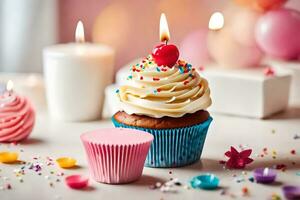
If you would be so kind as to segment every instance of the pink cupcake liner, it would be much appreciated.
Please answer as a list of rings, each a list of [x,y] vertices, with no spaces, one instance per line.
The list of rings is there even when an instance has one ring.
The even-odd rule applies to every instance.
[[[153,137],[151,134],[144,132],[135,130],[118,128],[108,128],[86,133],[81,136],[81,139],[85,148],[89,166],[90,173],[94,180],[105,183],[114,184],[118,184],[132,182],[140,178],[142,174],[143,169],[146,157],[148,153]]]

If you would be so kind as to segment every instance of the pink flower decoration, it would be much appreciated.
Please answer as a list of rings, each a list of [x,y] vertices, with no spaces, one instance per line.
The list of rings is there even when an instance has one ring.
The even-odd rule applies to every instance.
[[[252,152],[252,149],[242,150],[244,151],[239,152],[233,147],[231,145],[231,149],[225,153],[225,156],[229,157],[229,159],[230,160],[226,161],[226,167],[229,168],[241,169],[245,168],[246,165],[251,163],[252,161],[253,163],[253,159],[249,158]]]

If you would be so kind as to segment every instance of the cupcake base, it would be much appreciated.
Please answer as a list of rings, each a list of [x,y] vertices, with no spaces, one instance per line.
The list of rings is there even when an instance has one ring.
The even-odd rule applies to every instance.
[[[145,159],[149,150],[153,137],[151,134],[136,130],[110,128],[106,128],[82,134],[81,139],[85,148],[91,175],[95,181],[110,184],[122,184],[135,181],[141,177],[144,165]]]
[[[131,126],[118,122],[113,116],[112,120],[113,124],[117,127],[129,128],[134,129],[141,130],[152,134],[154,137],[151,147],[146,159],[145,166],[150,167],[160,168],[179,167],[185,166],[194,163],[200,159],[205,141],[206,135],[210,124],[212,120],[211,116],[205,121],[201,123],[194,125],[185,127],[164,129],[160,129],[146,128],[135,126]]]

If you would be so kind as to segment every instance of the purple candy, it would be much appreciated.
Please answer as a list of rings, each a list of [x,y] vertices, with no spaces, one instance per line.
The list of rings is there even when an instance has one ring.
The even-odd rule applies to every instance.
[[[275,181],[276,177],[277,174],[275,170],[267,168],[258,168],[254,170],[253,175],[255,179],[258,183],[271,183]]]
[[[283,189],[283,192],[286,198],[292,200],[300,199],[300,186],[296,186],[288,185],[289,186],[285,186],[281,189]]]

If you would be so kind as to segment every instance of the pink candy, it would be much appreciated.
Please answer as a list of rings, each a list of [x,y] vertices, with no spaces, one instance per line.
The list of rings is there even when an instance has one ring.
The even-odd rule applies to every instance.
[[[90,180],[86,177],[79,175],[70,175],[65,178],[65,181],[68,186],[73,189],[82,189],[88,186],[88,181]]]

